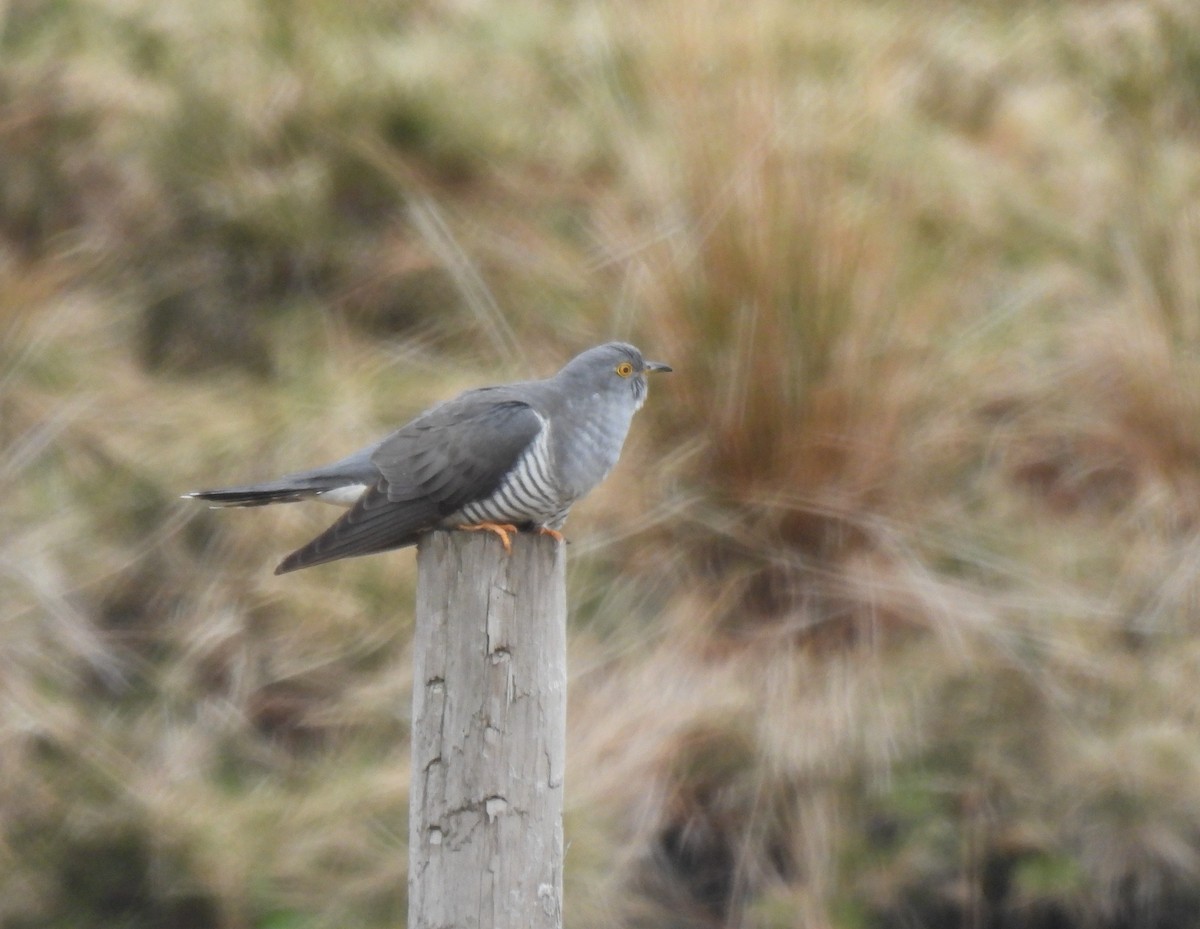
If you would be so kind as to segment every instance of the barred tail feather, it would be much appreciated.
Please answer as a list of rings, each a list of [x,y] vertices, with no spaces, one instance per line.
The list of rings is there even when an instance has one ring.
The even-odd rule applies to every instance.
[[[186,498],[199,499],[204,501],[214,508],[225,507],[246,507],[299,501],[314,496],[320,492],[309,488],[281,487],[266,485],[251,486],[195,491],[182,495]]]
[[[183,495],[183,497],[203,500],[213,507],[244,507],[293,502],[314,498],[339,505],[350,506],[365,489],[363,482],[348,479],[324,479],[293,480],[283,479],[267,483],[197,491]]]

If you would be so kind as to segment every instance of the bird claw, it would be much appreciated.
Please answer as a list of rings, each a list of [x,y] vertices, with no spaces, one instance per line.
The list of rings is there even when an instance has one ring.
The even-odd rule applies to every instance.
[[[541,535],[550,536],[558,542],[564,544],[567,542],[563,533],[557,530],[542,526],[537,529],[537,532]]]
[[[491,522],[482,522],[477,524],[457,526],[457,528],[464,531],[488,531],[497,535],[500,539],[506,553],[511,556],[512,550],[509,534],[518,532],[517,527],[511,524],[503,524]]]

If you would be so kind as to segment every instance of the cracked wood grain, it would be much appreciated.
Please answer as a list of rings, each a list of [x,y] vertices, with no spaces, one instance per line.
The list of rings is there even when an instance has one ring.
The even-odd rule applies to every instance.
[[[419,544],[410,809],[409,929],[562,929],[562,825],[566,687],[564,548],[548,536],[522,535],[515,538],[511,557],[489,533],[434,532]]]

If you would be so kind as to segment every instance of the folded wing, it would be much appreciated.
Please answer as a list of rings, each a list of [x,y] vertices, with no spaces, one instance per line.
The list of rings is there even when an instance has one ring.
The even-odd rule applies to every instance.
[[[526,403],[512,398],[503,387],[473,391],[430,410],[378,444],[369,460],[379,477],[346,514],[316,538],[287,557],[275,571],[279,574],[347,557],[407,546],[473,501],[490,497],[545,425],[541,416]]]

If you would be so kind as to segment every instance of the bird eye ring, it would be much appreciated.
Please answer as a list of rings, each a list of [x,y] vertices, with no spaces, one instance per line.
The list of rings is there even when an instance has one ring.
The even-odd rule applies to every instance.
[[[630,362],[626,361],[616,365],[615,371],[617,375],[623,378],[628,378],[633,372],[633,366]]]

